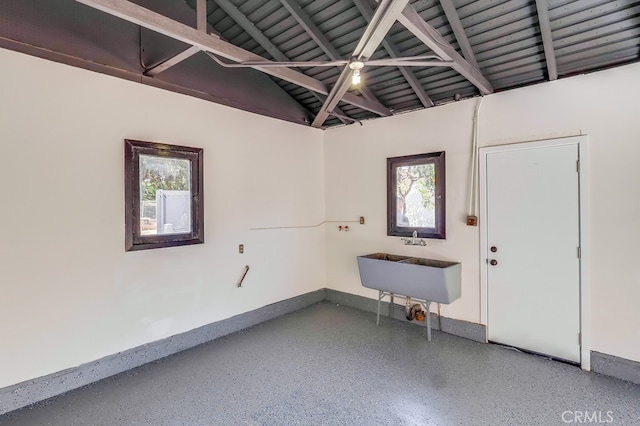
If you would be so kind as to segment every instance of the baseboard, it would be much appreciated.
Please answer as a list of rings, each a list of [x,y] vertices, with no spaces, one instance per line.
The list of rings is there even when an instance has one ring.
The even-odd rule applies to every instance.
[[[444,332],[486,344],[486,327],[483,325],[445,317],[438,318],[437,314],[431,312],[431,328],[435,330],[440,330]],[[326,289],[326,299],[334,303],[341,304],[362,310],[375,313],[377,312],[377,300],[336,290]],[[381,315],[404,321],[406,322],[405,313],[405,307],[394,303],[393,307],[390,311],[391,303],[384,301],[381,304]],[[414,325],[426,327],[426,322],[413,322]]]
[[[594,351],[591,351],[591,371],[634,383],[636,384],[640,384],[640,362],[638,362]]]
[[[211,341],[320,302],[326,299],[326,290],[322,289],[282,301],[183,333],[117,353],[79,366],[0,389],[0,415],[56,396],[126,371]]]

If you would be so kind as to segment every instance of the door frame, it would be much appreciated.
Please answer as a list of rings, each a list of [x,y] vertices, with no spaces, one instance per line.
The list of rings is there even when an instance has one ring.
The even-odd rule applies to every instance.
[[[479,149],[479,169],[480,173],[479,188],[480,212],[479,218],[480,236],[480,321],[486,328],[488,337],[488,268],[487,261],[488,257],[487,208],[487,196],[486,192],[487,174],[486,164],[487,154],[501,152],[567,145],[577,145],[580,164],[579,181],[579,231],[581,252],[579,278],[580,282],[580,331],[581,335],[580,356],[580,365],[583,370],[590,371],[591,367],[590,357],[591,339],[591,308],[590,279],[589,208],[589,199],[588,182],[589,172],[588,149],[588,139],[586,135],[575,136],[528,142],[484,147]]]

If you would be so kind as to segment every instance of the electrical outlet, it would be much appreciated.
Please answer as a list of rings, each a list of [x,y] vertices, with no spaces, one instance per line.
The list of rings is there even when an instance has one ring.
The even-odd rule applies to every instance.
[[[468,216],[467,219],[467,225],[470,226],[477,226],[477,216]]]
[[[244,253],[244,244],[240,244],[239,247],[239,253],[242,254]]]
[[[362,216],[360,216],[359,221],[360,224],[363,225],[365,224],[365,218]]]

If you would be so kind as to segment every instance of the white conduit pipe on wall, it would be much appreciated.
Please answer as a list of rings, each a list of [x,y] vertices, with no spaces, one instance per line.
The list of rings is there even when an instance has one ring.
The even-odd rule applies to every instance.
[[[480,97],[476,105],[474,113],[473,121],[472,144],[472,155],[470,168],[469,185],[469,196],[468,217],[476,217],[476,170],[478,147],[479,119],[479,115],[484,97]]]

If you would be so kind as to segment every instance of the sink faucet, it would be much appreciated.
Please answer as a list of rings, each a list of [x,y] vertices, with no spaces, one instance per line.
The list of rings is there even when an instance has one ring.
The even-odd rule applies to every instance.
[[[401,238],[402,241],[404,241],[405,245],[415,245],[426,246],[426,241],[423,239],[418,239],[418,231],[414,230],[412,234],[412,238]]]

